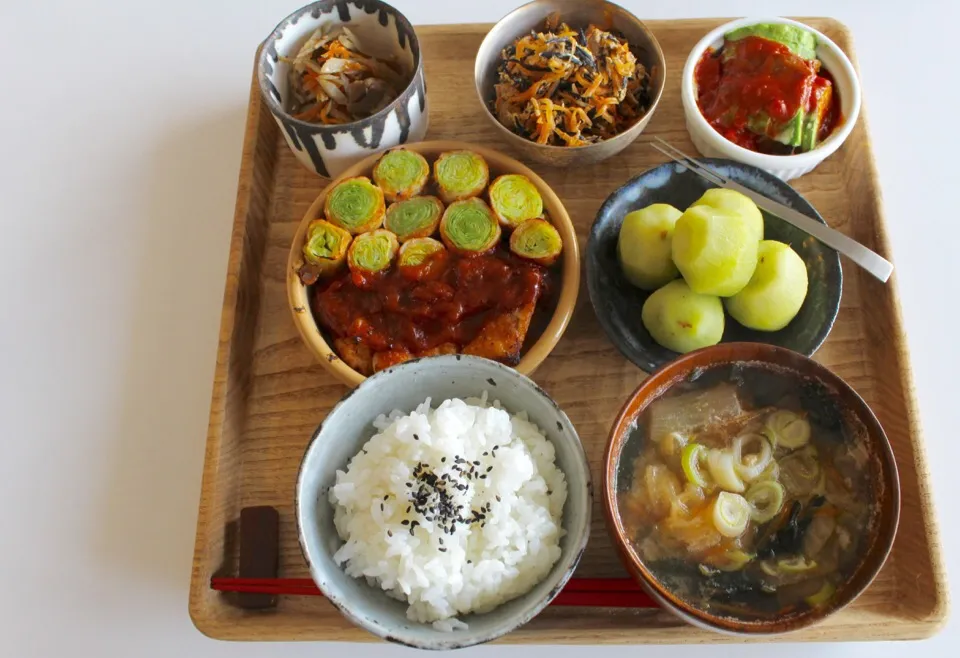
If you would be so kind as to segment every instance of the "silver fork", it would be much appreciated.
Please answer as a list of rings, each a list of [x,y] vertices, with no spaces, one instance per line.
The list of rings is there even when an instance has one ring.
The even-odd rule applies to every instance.
[[[692,158],[659,137],[655,137],[656,143],[651,142],[652,146],[682,166],[716,186],[737,191],[749,197],[761,208],[784,220],[844,255],[882,282],[887,282],[893,271],[893,264],[858,242],[806,215],[753,191],[723,176],[713,168]]]

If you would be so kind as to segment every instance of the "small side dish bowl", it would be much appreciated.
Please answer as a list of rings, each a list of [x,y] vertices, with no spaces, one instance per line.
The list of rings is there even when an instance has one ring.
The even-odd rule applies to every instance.
[[[498,152],[463,142],[447,141],[430,141],[407,145],[406,149],[420,154],[432,163],[441,153],[463,150],[475,152],[484,158],[489,166],[490,181],[503,174],[523,174],[535,185],[543,200],[543,208],[561,237],[563,250],[557,265],[558,274],[554,281],[554,292],[544,301],[550,305],[538,310],[527,334],[516,368],[521,374],[531,374],[551,352],[563,334],[572,316],[579,290],[580,261],[575,228],[562,202],[543,179],[523,164]],[[356,176],[369,176],[380,155],[373,155],[347,169],[320,194],[304,215],[291,244],[287,268],[287,291],[294,322],[305,344],[325,368],[346,385],[355,387],[365,379],[364,375],[346,364],[338,355],[317,323],[311,308],[310,287],[304,284],[298,275],[298,263],[302,261],[301,251],[310,222],[323,216],[326,194],[341,181]]]
[[[784,18],[744,18],[723,25],[712,30],[697,43],[686,60],[681,79],[681,96],[688,133],[697,149],[703,156],[730,158],[762,169],[785,181],[804,175],[813,169],[838,149],[853,130],[859,114],[862,100],[861,86],[854,66],[837,44],[820,32],[802,23]],[[736,29],[762,23],[768,23],[798,26],[813,33],[817,39],[817,56],[832,76],[840,96],[842,123],[822,142],[810,151],[792,155],[768,155],[744,148],[728,140],[715,130],[704,117],[697,103],[698,93],[695,77],[696,66],[706,50],[720,47],[723,43],[724,35]]]
[[[300,8],[282,20],[263,42],[258,59],[257,74],[262,97],[277,123],[292,152],[303,165],[323,177],[337,177],[348,167],[370,154],[403,144],[423,140],[428,128],[428,110],[419,40],[408,19],[387,3],[376,0],[321,0]],[[393,58],[404,69],[409,81],[397,98],[373,115],[350,123],[332,124],[313,123],[296,119],[287,112],[291,101],[288,75],[290,67],[280,57],[293,57],[318,28],[341,26],[347,26],[357,37],[368,55],[377,58]]]
[[[535,0],[516,9],[501,19],[487,34],[478,50],[475,66],[475,80],[478,97],[487,117],[510,145],[525,157],[538,162],[559,167],[591,164],[613,156],[631,144],[643,131],[653,115],[664,89],[666,72],[664,55],[656,38],[643,22],[619,5],[601,0],[589,2],[579,2],[575,0]],[[497,70],[502,51],[531,30],[540,31],[550,15],[556,15],[574,29],[583,28],[593,24],[622,33],[649,73],[649,106],[644,115],[626,130],[609,139],[581,146],[559,146],[539,144],[517,134],[503,126],[490,109],[498,74]]]
[[[296,490],[296,517],[300,544],[312,577],[325,596],[353,623],[388,641],[422,649],[454,649],[491,641],[528,622],[548,605],[570,578],[589,539],[592,498],[590,471],[581,442],[573,425],[556,403],[530,379],[494,361],[461,355],[449,355],[408,362],[377,373],[347,395],[331,410],[311,439],[301,463]],[[557,467],[564,473],[568,492],[562,514],[561,554],[544,579],[527,592],[485,613],[461,617],[468,627],[447,632],[407,619],[405,604],[364,581],[350,577],[332,558],[342,543],[334,523],[334,510],[327,495],[338,474],[376,431],[372,424],[379,415],[395,409],[411,411],[430,396],[434,407],[445,399],[479,397],[485,392],[512,415],[525,411],[554,447]]]
[[[898,525],[900,509],[900,486],[894,453],[881,425],[864,400],[838,376],[813,360],[780,347],[751,343],[721,344],[684,355],[653,373],[629,397],[611,428],[602,468],[603,503],[609,531],[627,570],[659,603],[682,619],[704,629],[742,636],[761,636],[795,631],[819,622],[853,602],[874,580],[892,548]],[[761,585],[740,583],[723,592],[722,604],[710,602],[701,584],[707,578],[728,576],[742,566],[730,571],[678,567],[676,557],[654,563],[643,559],[638,526],[629,527],[624,518],[631,513],[624,493],[631,490],[635,461],[648,443],[643,413],[656,401],[676,392],[687,391],[705,381],[721,386],[730,386],[728,378],[745,383],[759,372],[768,379],[752,379],[774,384],[755,389],[759,404],[781,406],[775,400],[784,395],[797,399],[812,427],[808,440],[847,447],[828,454],[858,455],[855,462],[843,465],[844,472],[864,473],[867,490],[845,505],[866,505],[866,521],[859,536],[846,539],[855,557],[823,575],[810,574],[809,578],[840,580],[824,597],[800,599],[800,605],[787,604],[790,595],[779,596],[785,584],[761,594]],[[824,514],[852,514],[835,505],[830,482],[825,485],[827,503],[806,503],[816,512],[824,504]],[[775,477],[786,482],[782,456]],[[839,474],[838,462],[831,462],[831,474]],[[792,528],[806,533],[810,523]],[[820,475],[832,478],[817,461]],[[765,597],[771,603],[762,606],[758,597]],[[838,537],[839,551],[843,552],[843,537]],[[761,525],[759,537],[768,536]],[[804,568],[818,567],[814,561]]]
[[[676,358],[678,354],[656,343],[644,326],[641,317],[643,304],[651,293],[634,286],[624,276],[618,260],[617,248],[619,232],[626,214],[655,203],[667,203],[683,211],[712,186],[697,175],[674,163],[666,163],[643,173],[627,182],[605,200],[592,227],[585,258],[588,291],[595,312],[606,334],[622,354],[643,370],[650,372]],[[842,290],[842,272],[839,254],[797,228],[762,210],[765,238],[788,243],[805,262],[808,278],[808,293],[796,317],[782,330],[771,332],[756,331],[742,326],[727,314],[722,343],[747,341],[774,344],[811,357],[826,339],[838,315]],[[702,159],[725,176],[769,198],[823,221],[812,205],[786,183],[763,170],[730,160]]]

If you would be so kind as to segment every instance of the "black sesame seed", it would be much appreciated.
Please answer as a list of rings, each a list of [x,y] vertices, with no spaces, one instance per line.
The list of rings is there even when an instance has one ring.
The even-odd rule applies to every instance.
[[[501,497],[498,495],[497,494],[496,499],[499,502],[501,502]]]
[[[393,534],[391,530],[387,530],[387,535],[392,538]]]
[[[489,473],[491,470],[492,472],[493,466],[488,466],[488,467],[485,471]]]
[[[410,524],[410,521],[405,519],[406,520],[401,521],[401,525],[403,525],[405,526]]]
[[[488,456],[489,454],[490,453],[486,451],[482,453],[482,456]]]
[[[406,485],[408,488],[412,488],[413,487],[413,483],[409,482],[407,482]]]
[[[446,461],[446,457],[442,457],[441,460],[442,463],[445,463]]]
[[[383,500],[386,501],[388,500],[389,496],[390,495],[384,495]]]
[[[380,507],[381,511],[384,511],[384,504],[382,503],[381,502]]]
[[[480,465],[480,461],[476,460],[472,462],[474,466],[478,466]]]
[[[442,547],[440,547],[437,549],[441,552],[447,552],[447,549]]]
[[[487,475],[485,474],[479,475],[480,479],[486,479],[487,477]]]
[[[420,440],[418,434],[414,433],[413,436],[414,439],[416,440]]]

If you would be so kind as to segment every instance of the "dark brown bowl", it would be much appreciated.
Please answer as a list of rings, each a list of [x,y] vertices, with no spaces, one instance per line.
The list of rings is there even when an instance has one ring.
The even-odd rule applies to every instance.
[[[778,346],[756,343],[723,343],[684,355],[653,372],[636,390],[626,402],[612,427],[605,452],[602,485],[607,526],[627,570],[661,605],[689,623],[705,629],[729,634],[755,636],[785,633],[816,624],[851,603],[870,585],[882,567],[892,547],[899,521],[900,493],[898,473],[891,445],[876,417],[860,396],[838,376],[812,359]],[[619,512],[617,481],[629,473],[644,438],[635,432],[637,419],[647,406],[679,383],[696,379],[712,368],[734,365],[765,368],[793,375],[810,395],[816,410],[832,414],[842,422],[845,438],[852,431],[863,438],[876,468],[874,497],[876,514],[867,546],[860,562],[827,605],[771,618],[730,613],[720,615],[703,610],[677,595],[648,567],[630,542]]]

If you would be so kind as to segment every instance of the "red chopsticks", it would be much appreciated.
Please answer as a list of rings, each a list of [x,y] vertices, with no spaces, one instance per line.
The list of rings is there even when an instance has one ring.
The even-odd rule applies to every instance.
[[[637,608],[650,608],[658,606],[632,579],[575,578],[570,580],[550,605],[567,606]],[[215,591],[279,595],[323,596],[311,578],[245,578],[213,577],[210,585]]]

